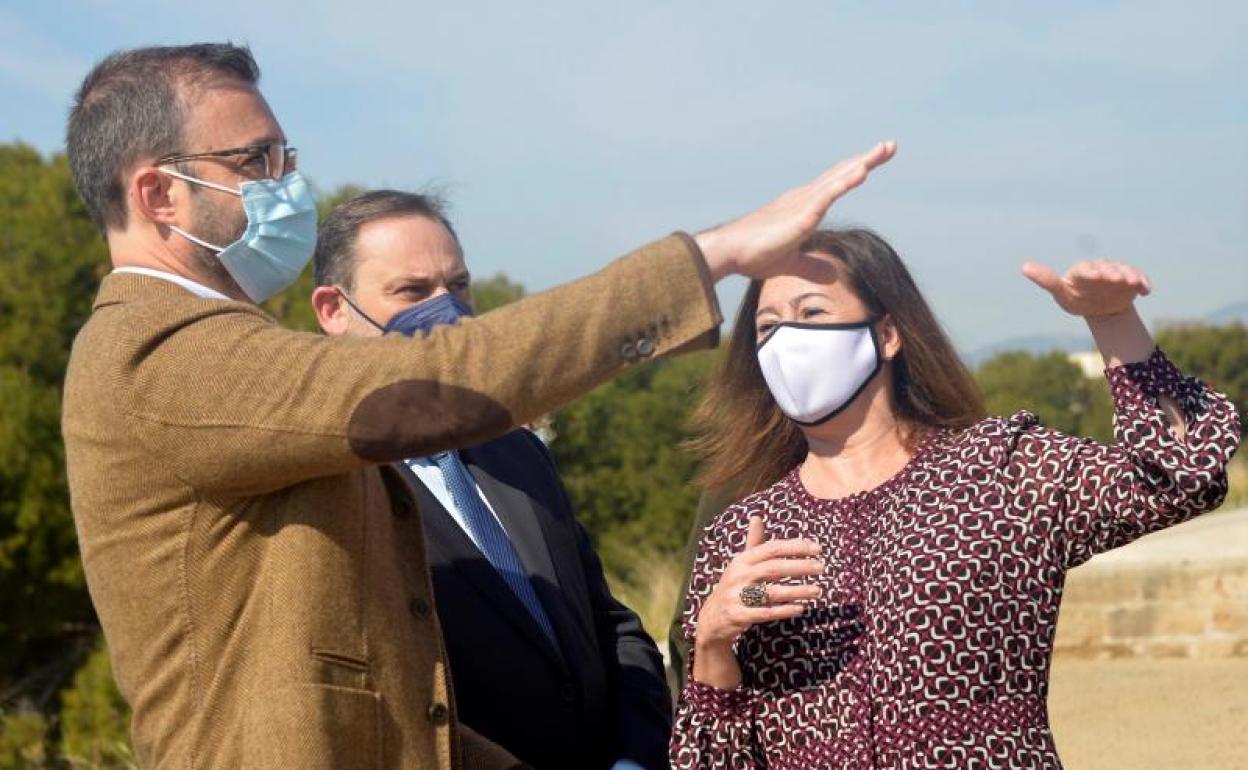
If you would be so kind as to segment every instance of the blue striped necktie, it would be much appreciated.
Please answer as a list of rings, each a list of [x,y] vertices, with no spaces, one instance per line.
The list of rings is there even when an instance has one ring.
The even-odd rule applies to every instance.
[[[442,472],[447,487],[456,506],[463,515],[474,539],[486,558],[520,600],[554,647],[559,649],[552,624],[524,569],[518,554],[498,520],[486,505],[477,491],[475,481],[455,451],[437,453],[431,458]]]

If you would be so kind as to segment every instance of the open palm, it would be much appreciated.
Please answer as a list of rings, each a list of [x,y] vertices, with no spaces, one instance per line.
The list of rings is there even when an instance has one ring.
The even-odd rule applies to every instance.
[[[1068,313],[1089,318],[1116,315],[1130,309],[1136,297],[1148,295],[1151,291],[1151,283],[1144,273],[1125,263],[1106,260],[1078,262],[1061,277],[1047,265],[1031,262],[1024,264],[1022,269],[1025,276],[1050,293],[1059,306]]]

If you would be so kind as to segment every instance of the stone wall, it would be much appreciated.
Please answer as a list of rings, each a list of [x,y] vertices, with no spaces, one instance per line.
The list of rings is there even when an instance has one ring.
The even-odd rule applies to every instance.
[[[1248,657],[1248,510],[1214,513],[1101,556],[1072,571],[1068,577],[1056,639],[1056,656],[1076,659],[1149,658],[1211,658]]]

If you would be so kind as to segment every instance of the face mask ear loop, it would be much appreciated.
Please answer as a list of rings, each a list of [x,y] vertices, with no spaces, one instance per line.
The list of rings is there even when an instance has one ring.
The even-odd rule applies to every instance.
[[[334,286],[344,301],[359,315],[380,331],[384,333],[386,328],[379,324],[367,314],[362,311],[349,297],[345,291],[340,287]]]
[[[189,241],[203,247],[213,251],[218,254],[224,251],[223,247],[214,245],[195,236],[173,225],[168,225],[169,229]]]

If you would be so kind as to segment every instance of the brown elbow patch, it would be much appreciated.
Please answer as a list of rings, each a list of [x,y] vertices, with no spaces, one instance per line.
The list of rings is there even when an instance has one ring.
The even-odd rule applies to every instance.
[[[348,441],[356,455],[369,461],[386,462],[424,455],[447,448],[469,446],[502,434],[513,427],[512,415],[500,403],[477,392],[453,385],[427,380],[404,380],[379,389],[363,398],[348,423]]]

